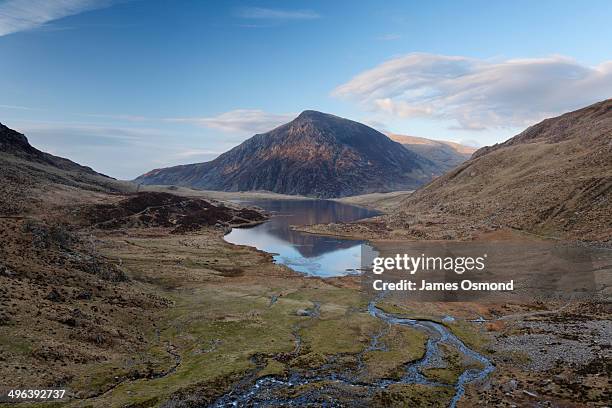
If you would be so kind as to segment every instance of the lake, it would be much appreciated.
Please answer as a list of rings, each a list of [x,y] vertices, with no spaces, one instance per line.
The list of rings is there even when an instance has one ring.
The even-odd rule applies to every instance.
[[[310,234],[292,230],[291,225],[300,226],[312,224],[348,222],[375,216],[380,213],[372,210],[328,200],[253,200],[238,202],[242,205],[259,207],[271,213],[270,221],[248,228],[233,228],[231,232],[224,237],[226,241],[234,244],[251,246],[274,255],[275,262],[286,265],[294,270],[308,275],[326,277],[340,276],[357,273],[361,266],[361,252],[374,250],[364,240],[353,240]]]

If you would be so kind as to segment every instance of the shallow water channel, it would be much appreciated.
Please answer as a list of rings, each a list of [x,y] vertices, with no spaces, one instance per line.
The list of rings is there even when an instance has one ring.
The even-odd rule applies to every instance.
[[[425,355],[420,359],[404,365],[404,375],[398,379],[381,379],[366,383],[360,380],[359,367],[353,372],[333,369],[333,361],[327,363],[318,370],[307,373],[295,371],[283,377],[270,376],[246,378],[214,403],[214,407],[251,406],[302,406],[312,404],[321,404],[321,394],[327,391],[322,389],[290,397],[291,391],[314,383],[326,383],[333,402],[333,388],[343,389],[350,394],[352,390],[366,400],[379,390],[394,384],[420,384],[432,386],[452,386],[455,393],[448,407],[454,407],[465,392],[465,385],[472,382],[484,380],[495,368],[489,359],[468,347],[442,324],[433,321],[411,319],[385,312],[376,306],[380,298],[369,301],[368,314],[386,323],[387,330],[371,335],[370,344],[364,352],[375,350],[386,350],[386,345],[380,339],[391,325],[407,326],[425,332],[428,337]],[[289,225],[304,225],[322,223],[348,222],[378,215],[373,211],[332,201],[318,200],[260,200],[240,203],[245,205],[258,206],[272,213],[271,220],[251,228],[235,228],[224,238],[231,243],[251,246],[273,254],[275,261],[307,275],[326,277],[339,276],[358,272],[361,267],[361,252],[364,245],[368,251],[375,250],[364,241],[340,239],[298,232],[290,229]],[[465,361],[471,362],[470,368],[466,368],[454,384],[441,384],[426,378],[422,370],[440,365],[440,347],[441,343],[452,347],[462,355]],[[296,357],[300,351],[301,340],[296,333]],[[332,402],[324,406],[338,406]],[[317,312],[310,318],[318,318]]]

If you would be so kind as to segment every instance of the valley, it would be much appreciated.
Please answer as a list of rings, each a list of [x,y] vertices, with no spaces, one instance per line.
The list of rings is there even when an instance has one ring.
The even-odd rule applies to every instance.
[[[342,406],[531,406],[541,402],[553,406],[604,406],[609,399],[610,265],[609,146],[609,100],[536,126],[500,146],[479,150],[471,159],[415,191],[403,184],[401,191],[360,191],[368,194],[319,201],[310,190],[307,197],[283,195],[266,191],[209,191],[169,185],[117,181],[87,168],[31,147],[24,136],[3,126],[0,165],[3,194],[0,245],[0,377],[11,379],[14,387],[54,387],[67,389],[67,400],[39,406],[96,407],[160,407],[314,405],[333,403]],[[454,296],[426,300],[367,290],[363,247],[385,256],[407,250],[459,252],[466,243],[480,254],[483,248],[506,254],[507,267],[491,272],[516,279],[528,277],[545,284],[551,275],[532,276],[531,262],[547,247],[563,261],[575,244],[590,251],[588,258],[570,258],[573,272],[585,270],[586,282],[574,275],[554,282],[561,297],[527,296],[463,299]],[[590,141],[584,143],[578,136],[582,117],[588,117]],[[533,160],[555,151],[554,162]],[[312,126],[309,113],[301,126]],[[322,193],[337,196],[335,187]],[[525,180],[538,181],[526,187]]]
[[[49,327],[50,333],[43,337],[26,335],[19,322],[31,313],[18,301],[11,308],[13,322],[3,326],[3,335],[23,339],[28,349],[14,349],[2,356],[28,368],[24,372],[5,365],[2,374],[29,383],[36,380],[23,375],[62,365],[63,383],[71,392],[71,400],[64,406],[224,406],[234,400],[268,402],[293,401],[297,404],[320,404],[330,397],[345,405],[380,404],[399,407],[408,404],[443,406],[471,406],[472,401],[487,401],[491,404],[528,403],[544,395],[555,404],[569,404],[574,396],[566,391],[570,385],[581,399],[594,402],[606,400],[606,383],[597,381],[602,368],[580,369],[593,358],[604,358],[605,333],[609,332],[605,311],[589,304],[489,303],[406,302],[392,297],[377,300],[361,290],[357,276],[325,278],[306,276],[272,260],[271,255],[249,247],[232,245],[224,241],[225,226],[205,225],[193,231],[173,233],[174,227],[130,223],[84,230],[95,236],[97,256],[119,266],[128,279],[110,286],[124,297],[134,288],[140,295],[130,295],[130,306],[105,306],[101,292],[93,292],[91,299],[71,296],[73,285],[58,288],[59,300],[41,299],[42,304],[79,311],[73,326],[51,320],[39,327]],[[74,339],[73,331],[95,318],[95,309],[103,308],[108,327],[105,343],[91,343],[99,357],[89,360],[82,354],[55,354],[46,367],[35,350],[43,339],[52,354]],[[476,373],[483,369],[480,362],[460,357],[465,346],[493,364],[478,381],[468,381],[453,390],[462,372]],[[554,366],[556,349],[561,353],[567,342],[579,342],[584,354],[571,357],[575,368]],[[562,341],[544,357],[537,348],[528,351],[519,342],[532,336],[536,327],[542,345]],[[442,326],[447,332],[434,349],[426,339],[436,339]],[[118,326],[121,314],[129,311],[130,328]],[[418,327],[418,322],[438,325],[433,332]],[[33,299],[32,295],[21,296],[12,282],[14,299]],[[19,282],[24,278],[4,274],[2,279]],[[261,391],[249,395],[249,388],[257,382]],[[48,371],[50,383],[57,380],[57,372]],[[38,320],[52,319],[51,309]],[[126,330],[136,330],[131,343]],[[581,319],[573,319],[579,309]],[[564,340],[555,340],[562,332]]]

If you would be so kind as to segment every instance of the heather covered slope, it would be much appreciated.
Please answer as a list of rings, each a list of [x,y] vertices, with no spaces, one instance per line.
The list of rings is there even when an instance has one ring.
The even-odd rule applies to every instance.
[[[366,193],[413,189],[421,185],[440,173],[433,162],[415,153],[406,150],[383,134],[363,124],[331,115],[313,111],[305,111],[294,120],[267,133],[256,135],[210,162],[154,170],[139,177],[135,181],[142,184],[172,184],[212,190],[233,191],[265,190],[279,193],[323,197],[339,197]]]
[[[423,226],[416,220],[427,218],[429,222],[449,221],[451,227],[444,233],[450,236],[462,235],[477,227],[492,229],[505,226],[545,235],[599,241],[610,241],[612,237],[612,98],[582,109],[540,122],[505,142],[478,150],[469,161],[420,189],[401,203],[395,217],[413,218],[415,232]],[[421,232],[427,234],[426,228]]]

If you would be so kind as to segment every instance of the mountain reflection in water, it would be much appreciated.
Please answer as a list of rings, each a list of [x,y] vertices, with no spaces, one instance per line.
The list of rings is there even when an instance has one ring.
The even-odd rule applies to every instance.
[[[249,228],[235,228],[225,236],[225,241],[236,244],[252,246],[273,254],[276,262],[286,265],[297,271],[311,275],[327,277],[344,275],[354,272],[361,267],[361,249],[372,250],[364,241],[343,239],[304,233],[290,229],[291,225],[304,225],[326,223],[349,222],[378,215],[377,212],[363,208],[326,200],[254,200],[239,202],[244,205],[257,206],[271,213],[272,217],[268,222]]]

